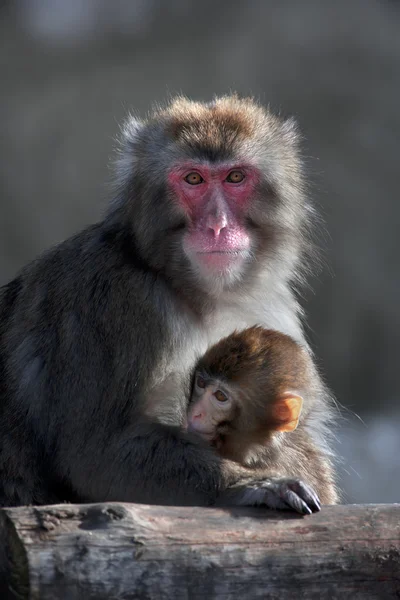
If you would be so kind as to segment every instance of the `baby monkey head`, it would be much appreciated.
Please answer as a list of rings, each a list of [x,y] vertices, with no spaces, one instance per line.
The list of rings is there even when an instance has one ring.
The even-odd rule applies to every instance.
[[[293,431],[297,427],[302,409],[303,401],[300,391],[307,378],[308,353],[291,338],[279,332],[258,327],[253,327],[240,332],[235,332],[210,348],[199,361],[195,372],[191,398],[188,411],[188,428],[220,447],[223,441],[230,438],[242,443],[245,439],[254,443],[265,443],[274,432]]]

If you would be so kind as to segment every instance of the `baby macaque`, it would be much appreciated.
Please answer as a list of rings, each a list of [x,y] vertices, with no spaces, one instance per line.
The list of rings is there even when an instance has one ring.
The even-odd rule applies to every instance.
[[[329,406],[321,395],[321,390],[316,384],[316,371],[309,351],[284,333],[255,326],[240,332],[234,332],[210,348],[196,365],[192,391],[187,414],[187,429],[199,435],[215,448],[219,455],[263,477],[268,476],[273,497],[268,506],[277,507],[276,497],[283,499],[283,504],[300,512],[309,513],[320,508],[320,504],[334,504],[338,502],[332,454],[329,445],[332,417]],[[293,489],[302,491],[309,500],[307,506],[292,493]],[[289,472],[294,479],[288,487],[284,476]]]
[[[192,393],[188,409],[188,429],[198,434],[214,446],[218,453],[225,458],[247,465],[257,463],[262,460],[263,448],[267,449],[278,433],[294,431],[298,427],[303,407],[303,397],[309,386],[312,375],[310,354],[290,337],[280,332],[259,327],[252,327],[241,332],[235,332],[210,348],[196,365]]]

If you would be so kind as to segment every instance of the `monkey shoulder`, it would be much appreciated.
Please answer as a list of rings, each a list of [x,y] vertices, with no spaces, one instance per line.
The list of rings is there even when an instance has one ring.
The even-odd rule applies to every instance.
[[[188,355],[183,362],[178,356],[188,348],[187,341],[191,337],[191,348],[199,346],[190,314],[178,308],[165,281],[144,267],[132,246],[117,232],[100,223],[91,226],[47,251],[23,268],[16,278],[0,289],[0,353],[8,357],[8,369],[20,378],[29,369],[29,380],[39,360],[54,368],[58,364],[63,373],[70,372],[67,366],[97,363],[104,369],[119,363],[118,371],[124,379],[144,370],[150,372],[155,362],[166,372],[187,370]]]
[[[104,309],[108,300],[113,302],[113,310],[115,314],[117,298],[123,303],[128,298],[131,305],[142,303],[148,295],[148,287],[155,281],[151,273],[146,273],[140,268],[133,252],[128,261],[127,255],[118,244],[113,245],[108,232],[101,223],[89,227],[48,250],[24,267],[13,280],[0,289],[0,310],[9,312],[12,307],[18,312],[29,311],[31,316],[40,306],[54,309],[57,313],[72,307],[79,312],[79,305],[89,312],[93,309],[93,317],[100,314],[99,307]]]

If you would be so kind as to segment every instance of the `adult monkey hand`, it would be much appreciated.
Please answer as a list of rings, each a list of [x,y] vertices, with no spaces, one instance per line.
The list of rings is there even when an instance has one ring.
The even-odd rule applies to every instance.
[[[305,197],[297,131],[292,120],[283,121],[252,101],[230,96],[205,105],[178,98],[165,108],[157,110],[142,122],[130,117],[123,132],[118,163],[118,193],[104,219],[53,249],[27,267],[0,292],[0,474],[0,505],[52,503],[65,500],[92,501],[114,500],[180,504],[209,504],[228,496],[230,503],[271,504],[270,487],[276,479],[297,476],[307,456],[299,450],[290,469],[263,474],[263,482],[243,480],[243,469],[219,458],[207,446],[179,429],[188,392],[182,382],[168,391],[170,420],[146,417],[149,406],[162,396],[168,381],[184,382],[196,359],[207,347],[233,331],[257,324],[286,333],[305,345],[292,284],[301,278],[311,212]],[[313,386],[320,406],[311,433],[322,453],[329,454],[322,444],[330,414],[328,394],[315,371]]]

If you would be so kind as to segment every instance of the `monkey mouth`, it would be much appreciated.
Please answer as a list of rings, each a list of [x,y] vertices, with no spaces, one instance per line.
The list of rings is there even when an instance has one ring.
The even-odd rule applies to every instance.
[[[199,436],[205,440],[210,443],[214,440],[215,434],[214,432],[210,433],[209,433],[197,431],[196,432]]]
[[[205,431],[198,429],[195,427],[193,427],[189,422],[187,430],[190,432],[195,433],[204,439],[208,441],[212,440],[215,434],[214,430],[209,431]]]
[[[235,250],[215,250],[198,252],[199,260],[207,267],[220,270],[225,270],[238,265],[242,263],[246,257],[248,251],[240,249]]]
[[[243,249],[233,249],[231,250],[215,250],[203,251],[199,251],[198,254],[203,255],[217,254],[226,255],[240,255],[247,251]]]

